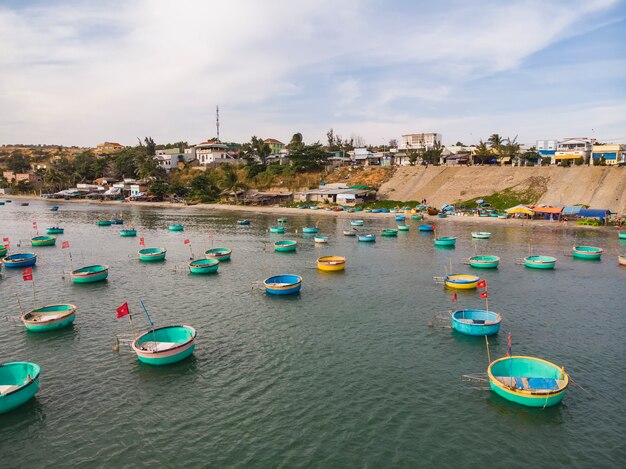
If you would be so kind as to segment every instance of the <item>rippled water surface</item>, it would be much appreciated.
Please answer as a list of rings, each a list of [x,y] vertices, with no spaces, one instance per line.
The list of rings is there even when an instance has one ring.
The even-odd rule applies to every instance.
[[[626,352],[626,268],[617,266],[617,254],[626,250],[614,232],[569,232],[488,225],[491,240],[472,240],[469,233],[480,225],[445,224],[439,233],[458,237],[456,250],[434,249],[431,234],[420,234],[414,221],[412,231],[366,245],[340,234],[349,222],[308,211],[289,217],[286,238],[299,240],[297,254],[274,254],[271,243],[284,237],[267,233],[277,216],[249,214],[250,227],[235,224],[242,214],[209,211],[66,204],[56,213],[47,210],[52,204],[38,200],[23,208],[15,201],[0,208],[0,237],[11,237],[11,252],[36,250],[40,258],[34,272],[37,305],[73,302],[80,310],[73,328],[51,333],[29,333],[3,319],[0,328],[0,361],[33,361],[41,365],[41,389],[36,398],[15,411],[0,416],[0,468],[80,465],[84,467],[497,467],[619,467],[626,459],[626,405],[624,396]],[[470,271],[461,261],[475,253],[501,255],[500,269],[477,271],[489,281],[490,306],[505,316],[500,336],[490,339],[492,357],[506,353],[506,332],[512,332],[514,353],[543,357],[565,367],[578,386],[571,386],[561,405],[543,410],[520,407],[461,379],[462,375],[486,372],[487,356],[484,341],[428,326],[432,316],[449,310],[452,293],[432,281],[452,265],[453,271]],[[115,334],[129,332],[128,320],[115,318],[115,308],[128,300],[136,326],[147,326],[138,300],[143,299],[157,325],[185,323],[198,329],[197,349],[190,359],[164,368],[140,364],[132,353],[112,351]],[[23,282],[19,271],[3,270],[0,286],[1,315],[17,316],[16,293],[26,309],[33,305],[31,284]],[[232,261],[221,264],[217,275],[191,276],[186,271],[191,249],[182,241],[187,238],[196,257],[210,247],[232,247]],[[277,273],[295,273],[304,277],[300,296],[271,298],[258,287],[258,281]],[[70,269],[70,251],[74,268],[99,263],[110,265],[109,280],[98,284],[73,285],[62,273]],[[30,248],[28,241],[35,220],[40,230],[57,223],[65,228],[55,247]],[[554,271],[529,270],[515,263],[529,251],[529,242],[536,254],[555,255],[559,260]],[[119,226],[96,227],[97,218],[111,218],[117,209],[138,229],[138,238],[120,238]],[[318,273],[315,260],[321,253],[347,256],[348,267],[344,273]],[[168,247],[167,261],[160,264],[138,263],[139,236],[150,246]],[[573,260],[569,252],[574,243],[602,246],[606,251],[601,262]],[[316,223],[331,239],[323,248],[294,231]],[[458,292],[460,307],[484,307],[476,292]],[[374,231],[395,225],[392,217],[365,222]],[[184,223],[183,233],[168,232],[168,223]],[[71,250],[60,249],[63,240],[70,240]]]

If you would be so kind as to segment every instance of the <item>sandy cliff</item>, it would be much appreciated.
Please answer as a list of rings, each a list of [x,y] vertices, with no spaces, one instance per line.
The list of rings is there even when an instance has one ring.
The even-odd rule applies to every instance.
[[[379,188],[379,197],[386,199],[401,200],[420,200],[426,197],[429,204],[439,206],[443,204],[485,196],[510,188],[517,191],[531,189],[542,194],[539,203],[550,204],[583,204],[596,208],[605,208],[622,213],[626,212],[626,168],[598,167],[500,167],[475,167],[429,166],[399,167],[393,177]]]

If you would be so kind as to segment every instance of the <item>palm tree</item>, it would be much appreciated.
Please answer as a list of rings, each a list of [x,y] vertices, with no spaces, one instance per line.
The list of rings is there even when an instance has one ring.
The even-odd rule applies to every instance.
[[[475,147],[474,154],[474,158],[479,159],[481,164],[482,164],[487,160],[491,159],[494,155],[493,150],[482,140],[480,140],[479,145]]]
[[[520,151],[521,145],[517,141],[517,135],[514,139],[510,139],[510,137],[504,140],[504,145],[501,145],[502,155],[511,158],[511,161],[518,159]]]
[[[502,146],[504,142],[504,140],[500,135],[496,133],[497,134],[493,134],[488,138],[487,143],[488,141],[489,145],[496,153],[500,154]]]

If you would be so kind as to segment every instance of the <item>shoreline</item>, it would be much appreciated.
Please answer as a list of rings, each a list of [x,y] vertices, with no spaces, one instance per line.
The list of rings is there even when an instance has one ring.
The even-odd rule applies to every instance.
[[[358,212],[330,211],[322,209],[314,210],[275,206],[247,206],[223,204],[199,204],[190,206],[170,202],[112,201],[98,201],[82,199],[76,200],[52,199],[45,199],[38,196],[28,195],[17,195],[11,194],[1,199],[39,200],[39,201],[63,204],[83,204],[115,206],[133,206],[159,208],[170,208],[194,211],[205,211],[210,210],[249,213],[255,213],[285,215],[304,215],[327,216],[349,219],[390,219],[394,222],[396,213],[366,213],[362,211]],[[493,217],[463,216],[450,216],[446,218],[440,218],[436,216],[425,215],[424,222],[429,223],[436,222],[441,224],[460,223],[479,225],[486,225],[496,224],[524,228],[531,227],[549,231],[563,230],[574,231],[578,230],[609,231],[615,227],[577,225],[572,222],[557,222],[546,220],[508,219],[501,219]]]

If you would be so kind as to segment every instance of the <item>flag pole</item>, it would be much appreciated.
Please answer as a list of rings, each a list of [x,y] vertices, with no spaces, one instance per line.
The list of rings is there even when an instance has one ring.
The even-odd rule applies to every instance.
[[[487,334],[486,336],[485,334],[486,347],[488,358],[488,365],[490,365],[491,364],[490,353],[488,338]]]
[[[144,300],[140,300],[140,302],[144,311],[146,315],[150,325],[152,328],[153,341],[156,347],[156,341],[155,330],[154,325],[147,310],[143,301]]]
[[[22,314],[24,314],[24,311],[21,304],[19,297],[16,292],[15,296],[18,304],[18,306]]]

